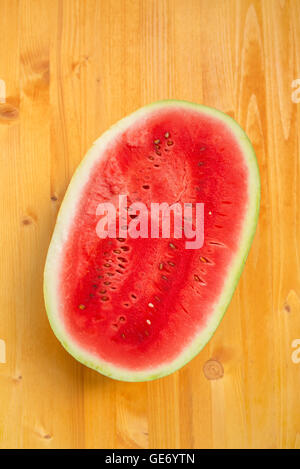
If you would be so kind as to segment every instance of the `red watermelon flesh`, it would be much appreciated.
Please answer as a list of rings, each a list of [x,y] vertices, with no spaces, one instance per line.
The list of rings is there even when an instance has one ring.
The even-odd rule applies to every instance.
[[[252,239],[258,214],[259,180],[254,152],[244,133],[233,120],[215,110],[180,102],[163,102],[146,108],[127,118],[99,139],[74,177],[61,211],[49,253],[45,277],[46,304],[50,294],[55,300],[47,309],[54,330],[64,345],[79,360],[103,373],[119,379],[140,380],[162,376],[181,366],[199,351],[210,337],[221,318],[232,294]],[[96,215],[98,203],[111,202],[117,207],[119,194],[127,195],[129,203],[140,201],[150,207],[150,202],[185,203],[204,203],[204,244],[201,249],[186,249],[186,239],[166,239],[98,238],[96,228],[100,217]],[[125,225],[131,222],[129,214]]]

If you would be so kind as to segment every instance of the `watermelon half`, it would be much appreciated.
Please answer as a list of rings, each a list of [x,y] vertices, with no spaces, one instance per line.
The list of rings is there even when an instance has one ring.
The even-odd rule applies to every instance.
[[[144,107],[118,122],[95,142],[73,177],[60,210],[46,262],[44,288],[47,313],[54,332],[67,351],[83,364],[115,379],[129,381],[142,381],[155,379],[174,372],[197,355],[214,333],[230,301],[239,278],[253,238],[258,218],[260,194],[260,179],[255,153],[245,133],[232,118],[212,108],[181,101],[162,101]],[[204,203],[204,243],[201,249],[186,249],[185,239],[171,238],[99,238],[96,229],[99,219],[97,208],[99,204],[109,202],[116,205],[119,194],[126,195],[131,203],[138,201],[148,206],[152,203]]]

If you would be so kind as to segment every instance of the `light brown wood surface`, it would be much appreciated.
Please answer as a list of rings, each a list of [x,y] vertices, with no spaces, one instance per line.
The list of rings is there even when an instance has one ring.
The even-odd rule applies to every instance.
[[[9,0],[0,0],[0,79],[5,80],[7,91],[6,104],[0,104],[0,334],[2,357],[6,346],[6,363],[0,363],[0,448],[300,448],[300,363],[292,359],[293,341],[300,338],[300,166],[300,103],[292,101],[292,81],[300,77],[300,0]],[[128,113],[152,101],[167,98],[184,99],[214,106],[233,116],[247,131],[257,153],[262,181],[262,200],[258,230],[239,285],[221,326],[207,347],[189,364],[171,376],[151,383],[123,383],[108,379],[82,366],[64,351],[50,329],[44,308],[42,286],[44,262],[58,210],[71,176],[92,142],[113,123]],[[225,376],[216,380],[207,380],[202,368],[210,358],[223,365]]]

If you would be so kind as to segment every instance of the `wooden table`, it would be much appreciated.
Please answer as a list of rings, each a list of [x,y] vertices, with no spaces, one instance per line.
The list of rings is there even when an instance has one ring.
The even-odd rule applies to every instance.
[[[8,448],[300,448],[300,349],[300,166],[300,97],[295,80],[300,78],[300,0],[127,0],[0,0],[0,77],[6,84],[6,103],[0,104],[0,212],[2,221],[0,231],[1,260],[0,267],[0,362],[0,393],[0,447]],[[176,98],[199,102],[216,107],[236,118],[249,134],[257,153],[262,179],[262,201],[258,230],[241,280],[224,320],[210,344],[189,364],[180,371],[156,382],[135,384],[112,381],[80,365],[63,350],[50,329],[45,312],[42,290],[43,267],[57,212],[73,172],[96,137],[124,115],[149,102],[167,98]],[[224,365],[224,378],[208,381],[202,368],[210,358]]]

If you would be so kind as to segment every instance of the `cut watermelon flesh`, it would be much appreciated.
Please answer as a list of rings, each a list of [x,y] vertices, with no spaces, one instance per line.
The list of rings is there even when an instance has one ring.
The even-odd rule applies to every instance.
[[[258,215],[259,195],[259,178],[255,156],[250,143],[242,130],[231,118],[213,109],[182,102],[170,101],[155,104],[142,109],[120,122],[97,141],[74,176],[61,210],[49,252],[45,274],[45,294],[49,319],[57,336],[68,350],[83,363],[109,376],[130,381],[152,379],[168,374],[181,366],[201,350],[216,328],[231,297],[252,240]],[[100,239],[95,231],[100,217],[96,215],[99,203],[110,202],[117,206],[119,194],[127,195],[129,203],[140,201],[150,207],[150,202],[185,203],[204,202],[204,246],[198,250],[186,250],[186,239],[134,239],[130,238]]]

